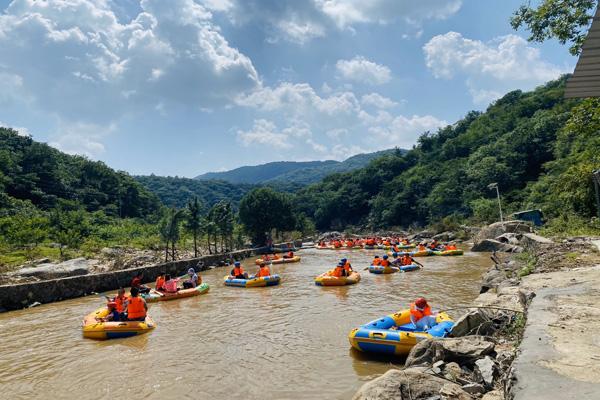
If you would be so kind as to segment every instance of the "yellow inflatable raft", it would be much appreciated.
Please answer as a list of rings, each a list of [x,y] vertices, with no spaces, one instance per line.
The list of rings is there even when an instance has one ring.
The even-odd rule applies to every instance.
[[[329,275],[333,271],[329,271],[323,274],[322,274],[315,278],[315,284],[319,286],[341,286],[355,284],[359,282],[361,277],[358,272],[354,271],[347,277],[336,277]]]
[[[273,265],[279,264],[292,263],[299,262],[301,261],[301,257],[296,255],[297,256],[295,256],[291,258],[281,258],[269,260],[267,261],[261,258],[255,260],[256,265],[258,265],[263,262],[268,263],[275,264]]]
[[[82,327],[83,337],[92,339],[101,340],[130,337],[147,333],[153,330],[156,326],[153,320],[147,315],[145,321],[129,321],[103,322],[102,319],[108,317],[109,311],[107,307],[103,307],[89,314],[84,318]]]
[[[446,313],[439,313],[436,319],[436,324],[430,329],[426,331],[418,331],[415,326],[410,322],[410,310],[403,310],[401,311],[370,322],[358,328],[353,329],[348,336],[349,341],[352,347],[363,352],[369,352],[402,355],[407,355],[416,344],[423,340],[434,337],[445,337],[452,328],[454,323]]]
[[[151,303],[161,301],[166,301],[189,297],[197,296],[208,292],[210,287],[207,283],[203,283],[194,288],[181,289],[175,293],[171,293],[165,292],[165,293],[153,291],[147,294],[142,294],[142,296],[146,301],[147,303]]]
[[[463,255],[463,250],[457,249],[455,250],[451,250],[437,251],[433,252],[438,256],[454,256]]]

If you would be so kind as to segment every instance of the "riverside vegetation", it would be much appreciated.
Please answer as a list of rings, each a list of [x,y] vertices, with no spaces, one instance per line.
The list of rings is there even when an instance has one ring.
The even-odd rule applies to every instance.
[[[114,171],[102,163],[66,154],[5,127],[0,130],[0,263],[6,269],[38,257],[63,258],[94,254],[104,247],[119,246],[164,251],[165,258],[178,258],[177,249],[199,252],[219,252],[241,247],[248,238],[261,245],[270,233],[288,239],[327,229],[371,229],[435,225],[440,229],[456,227],[463,223],[485,224],[497,219],[497,204],[493,193],[486,188],[489,183],[497,182],[502,192],[504,209],[508,213],[527,208],[541,208],[548,220],[543,234],[591,234],[600,232],[595,205],[592,172],[600,168],[600,99],[568,100],[563,97],[565,81],[564,77],[529,92],[513,91],[491,104],[485,112],[472,111],[453,125],[442,128],[435,133],[425,132],[411,151],[391,151],[354,171],[329,175],[319,183],[306,186],[293,193],[282,193],[275,187],[237,186],[220,182],[199,182],[204,186],[187,191],[182,189],[173,198],[173,182],[169,180],[134,178],[123,172]]]

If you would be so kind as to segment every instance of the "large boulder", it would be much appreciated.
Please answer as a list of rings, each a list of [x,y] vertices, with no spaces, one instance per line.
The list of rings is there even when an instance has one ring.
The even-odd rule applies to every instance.
[[[523,234],[520,240],[520,245],[525,248],[531,249],[535,249],[553,244],[553,241],[547,238],[537,235],[533,233],[527,233]]]
[[[488,239],[494,239],[506,233],[529,233],[533,231],[530,224],[524,221],[517,221],[511,221],[497,222],[490,225],[481,229],[481,230],[477,235],[474,240],[476,243],[483,240]]]
[[[427,373],[421,368],[409,368],[404,370],[392,369],[388,371],[383,375],[363,385],[353,397],[354,400],[383,400],[444,398],[460,400],[469,400],[474,398],[458,385],[436,376]]]
[[[494,323],[484,311],[480,309],[476,309],[467,313],[457,320],[450,332],[451,337],[461,337],[469,335],[491,335],[495,330]]]
[[[452,232],[448,231],[447,232],[443,232],[435,235],[431,238],[437,241],[446,242],[454,240],[456,238],[456,234]]]
[[[445,362],[455,362],[461,365],[466,364],[472,364],[476,360],[484,356],[494,353],[495,343],[489,339],[482,336],[467,336],[456,338],[446,338],[442,339],[434,338],[425,340],[419,343],[412,349],[407,358],[405,363],[406,367],[430,365],[441,360]]]
[[[471,251],[478,252],[492,252],[496,251],[501,252],[510,252],[515,253],[522,252],[523,248],[519,246],[512,245],[507,243],[503,243],[495,239],[483,239],[483,240],[476,242],[471,249]]]
[[[56,264],[54,263],[48,263],[40,264],[34,267],[27,267],[11,272],[11,276],[34,277],[43,280],[53,279],[81,275],[85,275],[93,271],[99,263],[99,260],[80,258],[76,258]]]
[[[491,289],[494,289],[505,280],[507,279],[507,275],[503,270],[495,269],[491,269],[483,276],[481,286],[480,293],[484,293]]]

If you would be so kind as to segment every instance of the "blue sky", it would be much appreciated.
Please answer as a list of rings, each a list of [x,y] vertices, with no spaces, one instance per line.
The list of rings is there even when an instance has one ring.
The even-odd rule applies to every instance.
[[[524,0],[98,0],[0,1],[0,124],[17,128],[66,152],[82,154],[129,173],[186,176],[279,160],[344,159],[354,154],[394,147],[410,148],[421,133],[455,121],[472,109],[484,110],[489,103],[511,89],[530,89],[573,69],[576,62],[565,47],[551,41],[542,45],[526,42],[527,32],[512,32],[508,17]]]

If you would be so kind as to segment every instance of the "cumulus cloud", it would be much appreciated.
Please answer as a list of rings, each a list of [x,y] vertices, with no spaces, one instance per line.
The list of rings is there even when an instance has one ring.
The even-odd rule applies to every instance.
[[[13,76],[13,81],[18,83],[18,96],[27,99],[41,109],[73,122],[108,123],[123,116],[124,112],[146,111],[160,103],[174,103],[195,107],[226,103],[240,91],[252,89],[261,82],[250,59],[229,44],[211,20],[212,14],[208,9],[192,0],[141,0],[140,5],[142,12],[127,22],[120,23],[108,2],[87,0],[49,1],[14,0],[0,16],[0,74]]]
[[[424,47],[426,64],[436,78],[451,79],[457,76],[465,76],[467,85],[475,103],[482,104],[499,97],[501,93],[518,88],[527,89],[557,77],[561,74],[566,72],[564,69],[542,60],[539,49],[533,47],[524,39],[514,34],[499,37],[487,43],[477,40],[468,39],[455,31],[433,37]]]
[[[392,100],[377,93],[372,93],[361,96],[361,103],[365,106],[372,106],[376,108],[384,109],[388,108],[392,108],[398,105],[398,103]]]
[[[0,122],[0,127],[9,128],[15,130],[19,136],[30,137],[32,136],[28,128],[20,126],[16,126],[12,124],[1,121]]]
[[[111,124],[107,126],[81,122],[75,123],[61,123],[59,128],[60,134],[56,136],[53,140],[49,142],[49,145],[69,154],[76,154],[83,155],[92,159],[96,159],[105,152],[105,147],[102,141],[105,137],[116,131],[116,124]]]
[[[354,154],[394,147],[410,148],[424,131],[433,131],[448,124],[432,115],[421,115],[405,116],[391,112],[390,108],[397,103],[393,100],[374,93],[362,96],[360,102],[352,91],[332,92],[319,96],[309,84],[295,84],[284,82],[275,87],[263,87],[250,94],[237,98],[238,105],[255,109],[263,113],[268,120],[262,120],[257,126],[257,120],[251,129],[238,131],[238,139],[245,145],[257,144],[285,148],[289,143],[309,145],[320,157],[344,159]],[[290,126],[279,130],[273,121],[292,121]],[[372,108],[364,109],[365,104]],[[347,142],[353,142],[351,147]],[[311,121],[312,129],[308,122]]]
[[[339,27],[343,28],[358,23],[375,23],[384,24],[399,20],[403,20],[412,24],[417,24],[428,19],[445,19],[458,11],[462,4],[462,0],[430,0],[426,1],[420,0],[314,0],[317,7],[334,21]]]
[[[341,79],[367,84],[376,85],[380,85],[389,82],[391,79],[391,71],[387,66],[378,64],[368,60],[361,56],[356,56],[352,59],[348,60],[338,60],[336,64],[336,69]]]

